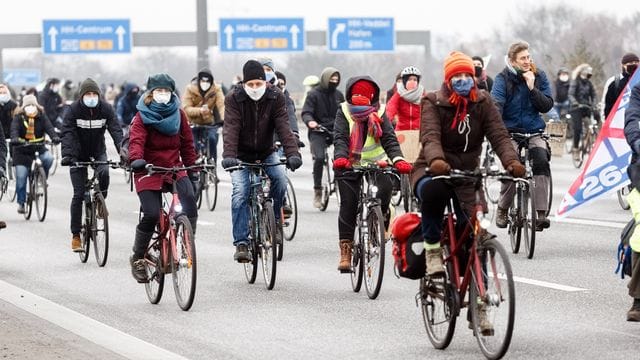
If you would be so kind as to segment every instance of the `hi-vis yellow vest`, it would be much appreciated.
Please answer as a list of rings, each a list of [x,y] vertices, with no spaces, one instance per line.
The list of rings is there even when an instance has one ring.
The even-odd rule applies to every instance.
[[[360,164],[372,163],[378,160],[388,160],[387,154],[381,144],[374,137],[367,133],[367,137],[363,146],[361,155]],[[344,114],[349,125],[349,131],[351,134],[355,122],[351,116],[349,109],[349,105],[347,102],[343,102],[341,105],[343,113]],[[378,115],[382,118],[384,113],[384,109],[382,106],[378,111]]]

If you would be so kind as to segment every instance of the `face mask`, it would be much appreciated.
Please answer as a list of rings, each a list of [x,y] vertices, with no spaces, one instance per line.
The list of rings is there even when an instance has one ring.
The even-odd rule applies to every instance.
[[[586,77],[586,79],[590,79],[592,76],[592,74],[587,74]]]
[[[627,72],[627,74],[632,75],[636,70],[638,66],[637,64],[631,64],[626,66]],[[1,99],[0,97],[0,101],[2,101]]]
[[[265,80],[270,83],[273,84],[275,83],[276,79],[275,73],[272,71],[265,71]]]
[[[351,103],[354,105],[369,105],[371,104],[370,99],[367,98],[367,97],[360,95],[353,95],[351,99]]]
[[[569,75],[565,74],[559,76],[559,80],[562,82],[567,82],[569,79]]]
[[[412,90],[418,87],[418,82],[416,81],[407,81],[407,83],[405,87],[408,90]]]
[[[335,90],[337,88],[338,84],[339,83],[333,82],[329,82],[328,85],[329,90]]]
[[[247,94],[252,100],[257,101],[263,96],[266,90],[266,84],[261,86],[254,89],[244,85],[244,89]]]
[[[200,87],[203,91],[207,91],[211,86],[211,84],[210,82],[206,82],[200,81],[202,82],[199,82]]]
[[[10,95],[8,94],[0,94],[0,103],[3,104],[7,103],[10,99]]]
[[[37,109],[35,105],[29,105],[24,108],[25,113],[29,116],[33,116],[37,113]]]
[[[452,89],[458,94],[462,96],[468,96],[470,92],[474,85],[473,79],[471,78],[468,78],[464,79],[458,79],[454,81],[452,79]]]
[[[166,104],[170,102],[171,98],[171,93],[166,92],[164,93],[154,92],[153,95],[153,100],[158,103],[161,104]]]
[[[482,76],[482,74],[483,68],[481,67],[474,67],[475,71],[475,77],[479,77],[478,78]]]
[[[87,107],[92,108],[96,107],[98,103],[98,96],[92,96],[86,95],[84,96],[83,97],[83,102]]]
[[[60,86],[58,85],[56,85],[51,88],[54,93],[58,93],[60,89]]]

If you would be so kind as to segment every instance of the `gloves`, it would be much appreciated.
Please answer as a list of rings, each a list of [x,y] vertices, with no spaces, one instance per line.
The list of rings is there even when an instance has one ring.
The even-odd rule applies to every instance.
[[[222,167],[225,169],[226,169],[237,166],[241,163],[240,162],[238,159],[234,158],[224,158],[221,163]]]
[[[61,141],[60,137],[56,137],[52,138],[52,142],[55,146],[56,145],[61,143]]]
[[[516,160],[512,160],[507,166],[507,171],[514,177],[518,178],[522,178],[525,174],[526,170],[524,166],[520,161]]]
[[[436,159],[431,162],[431,163],[429,167],[429,171],[431,174],[436,176],[441,175],[447,175],[451,171],[451,167],[450,166],[447,162],[442,159]]]
[[[411,164],[404,160],[398,160],[394,165],[394,166],[400,174],[408,174],[412,171],[413,167]]]
[[[146,167],[147,163],[146,160],[142,159],[138,159],[131,162],[131,166],[132,170],[137,172],[142,170]]]
[[[288,168],[293,172],[302,166],[302,159],[298,156],[293,156],[287,157],[286,164],[287,168]]]
[[[198,183],[200,180],[200,173],[195,171],[189,171],[188,174],[190,180],[194,183]]]
[[[67,156],[61,159],[61,165],[64,166],[69,166],[76,162],[76,160],[71,157]]]
[[[333,168],[336,169],[346,169],[351,168],[351,164],[349,160],[346,158],[338,158],[333,161]]]

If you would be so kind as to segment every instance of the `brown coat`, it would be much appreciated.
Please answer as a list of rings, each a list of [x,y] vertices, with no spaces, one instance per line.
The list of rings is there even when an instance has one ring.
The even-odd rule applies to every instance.
[[[224,96],[220,86],[213,84],[202,97],[197,82],[196,84],[190,83],[186,88],[183,94],[182,101],[182,106],[186,113],[191,124],[204,125],[211,125],[215,123],[222,123],[225,109],[224,106]],[[200,108],[206,103],[210,111],[203,115]],[[217,111],[217,116],[213,116],[213,111]]]
[[[412,184],[413,188],[421,177],[425,176],[425,169],[434,159],[444,159],[453,169],[466,170],[475,170],[478,166],[484,137],[486,136],[505,168],[510,161],[518,159],[503,121],[489,93],[483,90],[478,91],[478,99],[476,103],[469,102],[468,110],[470,129],[467,140],[466,133],[460,134],[457,128],[451,129],[452,122],[457,108],[448,101],[450,93],[444,84],[440,91],[428,93],[423,99],[421,105],[421,115],[420,134],[421,150],[411,175]]]

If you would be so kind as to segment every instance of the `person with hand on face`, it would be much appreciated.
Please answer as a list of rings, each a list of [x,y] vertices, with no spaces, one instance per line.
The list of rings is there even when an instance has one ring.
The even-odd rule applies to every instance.
[[[505,60],[506,67],[495,78],[491,94],[501,114],[507,130],[511,133],[543,134],[546,124],[540,114],[549,112],[554,104],[549,82],[544,71],[536,68],[531,59],[529,51],[529,44],[523,41],[519,41],[510,45]],[[550,222],[546,215],[548,204],[548,194],[550,187],[550,155],[547,142],[540,136],[536,136],[529,139],[529,156],[532,162],[532,169],[535,185],[532,191],[537,212],[536,227],[537,232],[550,227]],[[498,228],[506,228],[508,220],[508,210],[512,203],[515,193],[515,184],[511,181],[502,183],[496,216],[496,224]],[[518,144],[512,139],[513,148],[517,149]]]
[[[338,108],[340,103],[344,102],[344,95],[337,88],[340,82],[340,74],[338,70],[332,67],[327,67],[322,72],[320,79],[320,84],[309,92],[305,100],[302,111],[302,119],[309,129],[308,135],[313,162],[314,199],[312,204],[317,208],[322,208],[322,179],[325,157],[325,151],[332,143],[331,134],[314,131],[320,124],[330,132],[333,132],[334,124]]]
[[[396,91],[388,101],[386,105],[386,117],[395,124],[395,131],[408,130],[418,130],[420,126],[420,103],[425,93],[424,87],[420,84],[421,72],[417,67],[411,66],[404,68],[401,72],[401,80],[396,86]]]
[[[119,152],[123,137],[122,131],[112,106],[100,98],[100,90],[98,85],[92,78],[88,78],[81,83],[79,90],[79,98],[71,104],[69,109],[64,118],[62,129],[61,165],[68,166],[76,162],[94,161],[107,161],[105,138],[105,130],[109,132],[117,151]],[[72,235],[72,251],[77,252],[82,252],[80,233],[82,226],[82,207],[88,173],[86,168],[79,168],[71,167],[69,170],[71,182],[73,187],[73,195],[70,207],[70,228]],[[98,174],[99,188],[106,199],[110,180],[108,165],[100,165],[95,170]]]
[[[605,87],[604,100],[604,113],[605,119],[608,117],[616,101],[640,63],[640,59],[635,53],[627,53],[621,58],[622,73],[611,78],[607,81],[608,85]]]
[[[334,141],[335,149],[333,165],[341,198],[338,223],[340,256],[338,270],[342,273],[351,272],[351,260],[356,222],[360,185],[363,180],[361,173],[355,173],[350,169],[354,166],[391,162],[400,174],[410,174],[412,167],[404,158],[391,123],[379,106],[380,87],[368,76],[358,76],[348,79],[346,87],[346,101],[341,104],[337,112],[334,128]],[[381,209],[385,219],[385,228],[387,228],[390,220],[389,206],[393,184],[390,174],[378,174],[373,180],[378,188],[377,196],[381,201]]]
[[[148,281],[146,273],[144,256],[159,219],[162,203],[162,192],[172,191],[171,177],[161,172],[150,174],[143,170],[146,164],[169,168],[195,165],[197,156],[193,144],[193,137],[186,113],[182,110],[179,98],[175,93],[175,81],[167,74],[162,73],[149,76],[146,86],[147,90],[140,98],[137,106],[138,112],[131,122],[130,133],[129,157],[134,171],[134,182],[139,199],[142,217],[136,228],[133,250],[130,260],[132,275],[137,282],[142,283]],[[193,178],[199,177],[198,172],[179,171],[177,175],[177,191],[183,214],[187,216],[195,237],[198,217],[196,201],[192,185]]]
[[[222,166],[226,169],[234,167],[244,162],[271,164],[279,163],[279,156],[274,147],[274,132],[278,135],[284,149],[287,168],[294,171],[302,165],[302,161],[295,138],[289,126],[285,96],[280,90],[267,82],[265,72],[261,63],[255,60],[248,60],[243,67],[243,75],[244,83],[242,87],[236,87],[225,97],[225,110],[223,132],[224,145]],[[239,262],[251,262],[248,250],[250,213],[248,203],[251,185],[249,181],[249,168],[231,171],[233,189],[231,199],[233,231],[233,244],[236,248],[234,259]],[[273,203],[276,224],[280,224],[281,205],[286,191],[287,182],[284,170],[281,166],[268,166],[265,170],[271,181],[270,193]],[[276,241],[282,242],[282,229],[277,225]]]
[[[474,75],[475,79],[478,89],[482,89],[491,92],[493,85],[493,80],[486,72],[484,65],[484,61],[482,57],[478,56],[473,56],[472,58],[474,65]]]

